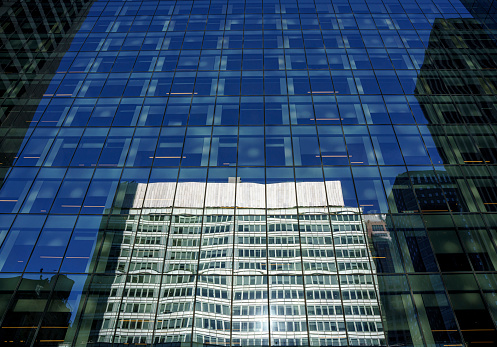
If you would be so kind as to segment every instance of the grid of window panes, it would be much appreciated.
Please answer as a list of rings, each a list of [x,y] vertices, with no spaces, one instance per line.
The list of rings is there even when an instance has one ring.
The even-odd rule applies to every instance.
[[[496,140],[497,49],[493,4],[482,1],[436,0],[265,0],[213,0],[177,1],[95,0],[84,18],[70,10],[71,2],[48,2],[31,19],[26,14],[34,3],[19,1],[24,11],[4,12],[15,20],[0,27],[2,61],[11,63],[1,73],[3,84],[1,142],[4,181],[0,191],[0,343],[35,346],[188,345],[259,346],[458,345],[497,342],[496,323],[497,253]],[[64,48],[55,44],[53,20],[44,21],[50,12],[79,23],[77,32],[68,33]],[[61,59],[44,75],[26,62],[47,57],[46,52],[55,52]],[[42,101],[17,99],[27,79],[43,92]],[[36,35],[42,26],[49,34]],[[25,46],[35,51],[21,54]]]

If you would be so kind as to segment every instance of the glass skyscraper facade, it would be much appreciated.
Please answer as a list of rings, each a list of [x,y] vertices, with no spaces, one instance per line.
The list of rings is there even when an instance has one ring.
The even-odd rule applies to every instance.
[[[454,346],[497,345],[497,4],[490,0],[213,0],[177,1],[127,0],[3,0],[0,11],[0,344],[16,346],[392,346]]]

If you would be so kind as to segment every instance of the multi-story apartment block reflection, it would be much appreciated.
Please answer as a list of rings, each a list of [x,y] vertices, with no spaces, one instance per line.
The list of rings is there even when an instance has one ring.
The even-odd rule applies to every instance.
[[[100,309],[84,308],[84,316],[101,316],[85,335],[88,343],[155,343],[192,342],[207,344],[241,346],[262,345],[283,346],[380,345],[384,343],[375,269],[370,260],[367,237],[359,209],[344,206],[340,181],[287,183],[266,184],[246,183],[231,178],[229,183],[176,183],[128,184],[117,191],[134,192],[133,199],[126,199],[130,213],[119,223],[107,226],[106,234],[113,239],[110,247],[94,257],[98,267],[117,274],[110,288],[110,296]],[[141,215],[131,211],[143,208]]]

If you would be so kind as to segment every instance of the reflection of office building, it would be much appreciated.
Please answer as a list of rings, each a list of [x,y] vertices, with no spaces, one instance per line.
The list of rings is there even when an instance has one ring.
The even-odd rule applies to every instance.
[[[416,85],[415,95],[428,123],[425,131],[430,133],[435,164],[452,165],[465,165],[464,167],[448,166],[444,168],[445,172],[437,171],[438,176],[433,183],[442,188],[437,194],[442,194],[438,200],[442,205],[433,202],[432,206],[427,205],[428,209],[467,212],[490,212],[496,210],[495,197],[495,183],[486,177],[486,166],[496,162],[497,156],[495,150],[497,142],[491,127],[485,125],[495,122],[497,112],[494,98],[490,96],[495,93],[496,87],[493,72],[496,67],[494,59],[490,59],[487,55],[479,53],[481,49],[496,50],[497,46],[495,41],[478,21],[471,19],[437,19],[434,24],[429,43]],[[460,28],[471,31],[471,36],[460,33]]]
[[[47,93],[47,88],[54,77],[62,58],[68,49],[75,34],[82,24],[81,17],[86,11],[92,1],[86,0],[48,0],[44,1],[24,0],[14,1],[8,0],[2,2],[0,6],[0,20],[1,24],[0,39],[0,97],[4,98],[0,106],[0,128],[2,139],[0,143],[0,166],[10,166],[21,146],[29,127],[38,121],[35,114],[42,97]]]
[[[495,95],[497,83],[494,76],[496,65],[495,58],[480,53],[484,50],[495,52],[497,45],[486,24],[490,27],[495,26],[490,2],[462,2],[478,20],[469,18],[453,19],[435,19],[414,92],[417,102],[425,117],[426,127],[424,131],[431,147],[435,170],[417,170],[411,167],[409,172],[398,176],[399,182],[408,179],[410,188],[399,190],[402,201],[416,202],[421,212],[434,215],[424,215],[426,234],[418,236],[418,242],[415,246],[420,261],[426,253],[437,260],[438,268],[447,279],[455,272],[466,271],[483,271],[496,268],[495,246],[491,240],[495,238],[493,225],[487,229],[479,212],[494,212],[496,205],[496,183],[491,179],[497,157],[497,141],[491,125],[496,119]],[[459,322],[463,337],[467,344],[494,343],[497,335],[489,312],[482,305],[470,305],[466,302],[462,305],[455,303],[453,307],[455,316]],[[430,306],[427,310],[435,315],[429,320],[432,327],[438,321],[451,321],[453,316],[448,307],[444,310]],[[452,284],[452,291],[466,283],[462,281],[458,284]],[[476,294],[475,299],[482,304],[481,298]],[[417,208],[414,203],[407,211]],[[467,281],[474,281],[470,275]],[[457,300],[455,294],[451,300]],[[434,338],[441,338],[434,333]]]
[[[453,212],[464,208],[464,203],[463,198],[457,188],[457,182],[450,174],[445,171],[434,171],[428,170],[426,171],[415,171],[403,173],[396,178],[391,191],[392,198],[396,205],[398,211],[404,213],[429,212],[445,212],[449,211],[447,204]]]
[[[32,340],[36,336],[36,343],[45,342],[59,342],[64,341],[67,331],[71,326],[71,307],[68,307],[68,299],[74,286],[74,281],[63,275],[45,278],[41,275],[28,276],[21,280],[19,276],[10,278],[3,278],[0,293],[4,295],[6,290],[19,286],[16,296],[8,303],[3,303],[6,307],[2,307],[3,319],[2,328],[0,332],[0,340],[3,345],[15,341],[21,343]],[[42,325],[38,326],[41,319]]]
[[[490,29],[494,29],[496,24],[495,1],[468,0],[461,0],[461,2],[474,17],[481,23]]]
[[[392,242],[391,229],[387,224],[386,220],[386,215],[378,214],[380,215],[367,215],[363,216],[366,232],[370,241],[370,247],[374,249],[374,254],[377,255],[373,258],[377,271],[380,273],[390,273],[395,272],[395,268],[392,265],[392,256],[390,248],[392,247]]]
[[[100,324],[89,331],[88,343],[166,343],[191,341],[210,344],[244,346],[270,344],[276,346],[301,345],[320,345],[381,345],[384,339],[376,288],[375,270],[371,266],[364,226],[357,208],[344,207],[340,183],[335,181],[326,182],[327,199],[323,194],[323,183],[305,182],[297,184],[296,189],[303,194],[297,203],[295,199],[295,186],[293,182],[270,184],[242,183],[229,183],[174,183],[134,184],[135,198],[128,200],[128,209],[144,208],[140,223],[133,213],[121,224],[122,230],[105,254],[100,254],[97,265],[123,275],[116,278],[110,289],[111,293],[100,319]],[[203,200],[205,208],[197,203]]]

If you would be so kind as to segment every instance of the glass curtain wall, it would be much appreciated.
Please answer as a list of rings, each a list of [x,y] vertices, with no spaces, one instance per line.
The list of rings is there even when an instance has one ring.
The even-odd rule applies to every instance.
[[[497,127],[497,52],[494,2],[449,0],[246,0],[155,1],[151,0],[20,1],[0,5],[1,73],[1,120],[0,257],[0,343],[15,346],[412,346],[460,346],[497,343],[497,199]]]

